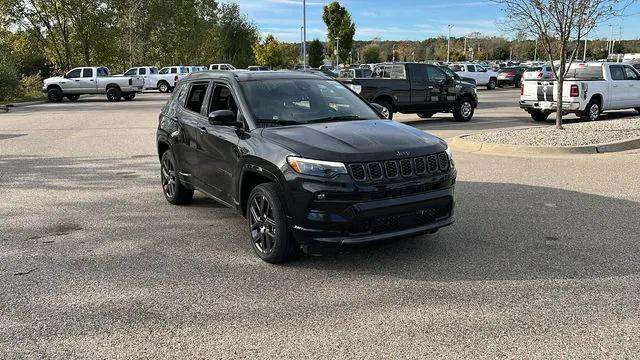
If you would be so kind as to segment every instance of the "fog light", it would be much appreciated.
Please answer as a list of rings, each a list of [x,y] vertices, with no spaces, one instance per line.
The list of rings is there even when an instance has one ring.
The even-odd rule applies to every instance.
[[[322,193],[321,193],[317,195],[317,199],[320,200],[324,200],[326,199],[326,195]]]

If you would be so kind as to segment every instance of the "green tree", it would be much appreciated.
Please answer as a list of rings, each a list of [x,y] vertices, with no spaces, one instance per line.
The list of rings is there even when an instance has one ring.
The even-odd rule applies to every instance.
[[[313,68],[318,68],[323,64],[324,56],[324,49],[322,44],[319,39],[315,39],[309,44],[308,55],[309,65]]]
[[[239,68],[244,68],[254,63],[254,54],[252,50],[252,46],[259,41],[259,32],[256,26],[245,16],[241,15],[239,6],[234,3],[222,3],[217,14],[217,23],[214,39],[216,46],[216,62],[230,63]]]
[[[374,44],[370,44],[364,47],[363,54],[362,53],[364,63],[377,63],[381,61],[381,50],[379,45]]]
[[[327,52],[333,59],[335,56],[334,54],[337,40],[339,44],[339,60],[343,62],[347,60],[352,49],[354,43],[353,39],[355,34],[356,29],[349,12],[336,1],[324,7],[323,16],[323,20],[327,27],[328,32],[327,37],[328,41],[327,48]]]
[[[259,65],[266,66],[276,69],[292,68],[298,60],[298,53],[296,47],[290,44],[278,42],[273,35],[269,34],[267,36],[262,44],[256,43],[253,48],[256,60]]]

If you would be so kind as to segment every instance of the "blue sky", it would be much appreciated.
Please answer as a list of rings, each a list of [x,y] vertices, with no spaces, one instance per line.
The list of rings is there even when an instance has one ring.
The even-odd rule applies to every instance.
[[[497,23],[505,17],[501,10],[486,0],[343,0],[339,2],[350,11],[356,25],[356,40],[369,40],[377,36],[385,40],[420,40],[431,37],[436,37],[447,33],[447,24],[453,24],[452,36],[462,36],[476,31],[486,35],[504,35],[508,37],[512,35],[503,33],[498,29]],[[299,42],[302,23],[302,0],[232,0],[240,5],[241,11],[256,23],[263,34],[272,33],[280,40],[291,42]],[[332,2],[328,0],[307,0],[307,38],[326,39],[326,29],[321,17],[323,5]],[[623,26],[623,38],[630,39],[640,38],[640,3],[627,10],[627,16],[612,22],[616,27],[616,38],[619,24]],[[604,24],[593,34],[604,39],[609,36],[610,28]]]

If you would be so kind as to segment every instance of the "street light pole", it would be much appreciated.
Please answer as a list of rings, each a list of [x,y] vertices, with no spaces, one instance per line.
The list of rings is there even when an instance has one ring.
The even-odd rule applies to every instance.
[[[303,56],[303,69],[306,69],[306,0],[303,0],[303,42],[302,46]]]
[[[300,51],[301,59],[301,63],[304,64],[304,57],[305,59],[304,52],[304,44],[303,31],[304,27],[300,27],[300,39],[301,43],[300,44],[301,46]]]
[[[338,69],[339,65],[339,43],[340,37],[336,37],[336,69]]]
[[[585,39],[584,49],[583,56],[583,62],[586,62],[586,56],[588,43],[588,39],[586,36]]]
[[[453,25],[448,25],[448,34],[447,51],[447,62],[450,62],[450,45],[451,33],[451,29]]]
[[[393,44],[392,47],[392,62],[395,63],[395,44]]]

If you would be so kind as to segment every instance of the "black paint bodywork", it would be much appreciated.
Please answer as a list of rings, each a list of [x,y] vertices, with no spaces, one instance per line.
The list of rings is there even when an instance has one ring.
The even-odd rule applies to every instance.
[[[223,204],[236,209],[246,216],[246,198],[253,187],[261,182],[274,182],[277,186],[295,239],[304,246],[316,246],[320,244],[355,243],[415,235],[434,231],[453,222],[453,196],[456,172],[453,162],[446,171],[436,174],[379,181],[356,182],[350,174],[338,175],[331,179],[297,174],[287,163],[287,156],[294,156],[350,164],[412,158],[444,152],[448,145],[442,140],[413,127],[381,118],[375,119],[259,128],[251,115],[239,84],[243,81],[258,81],[266,79],[326,78],[321,75],[297,72],[227,72],[202,72],[182,80],[161,112],[157,137],[159,156],[167,149],[173,152],[180,179],[187,186],[199,190]],[[243,126],[225,126],[209,124],[204,105],[200,114],[184,109],[185,88],[195,81],[223,84],[230,88],[238,106],[238,120]],[[402,215],[395,228],[378,231],[374,229],[354,233],[352,225],[356,222],[389,217],[394,220]],[[409,218],[423,216],[431,208],[438,207],[446,216],[427,222],[412,222]],[[205,99],[206,104],[212,91],[210,86]]]

